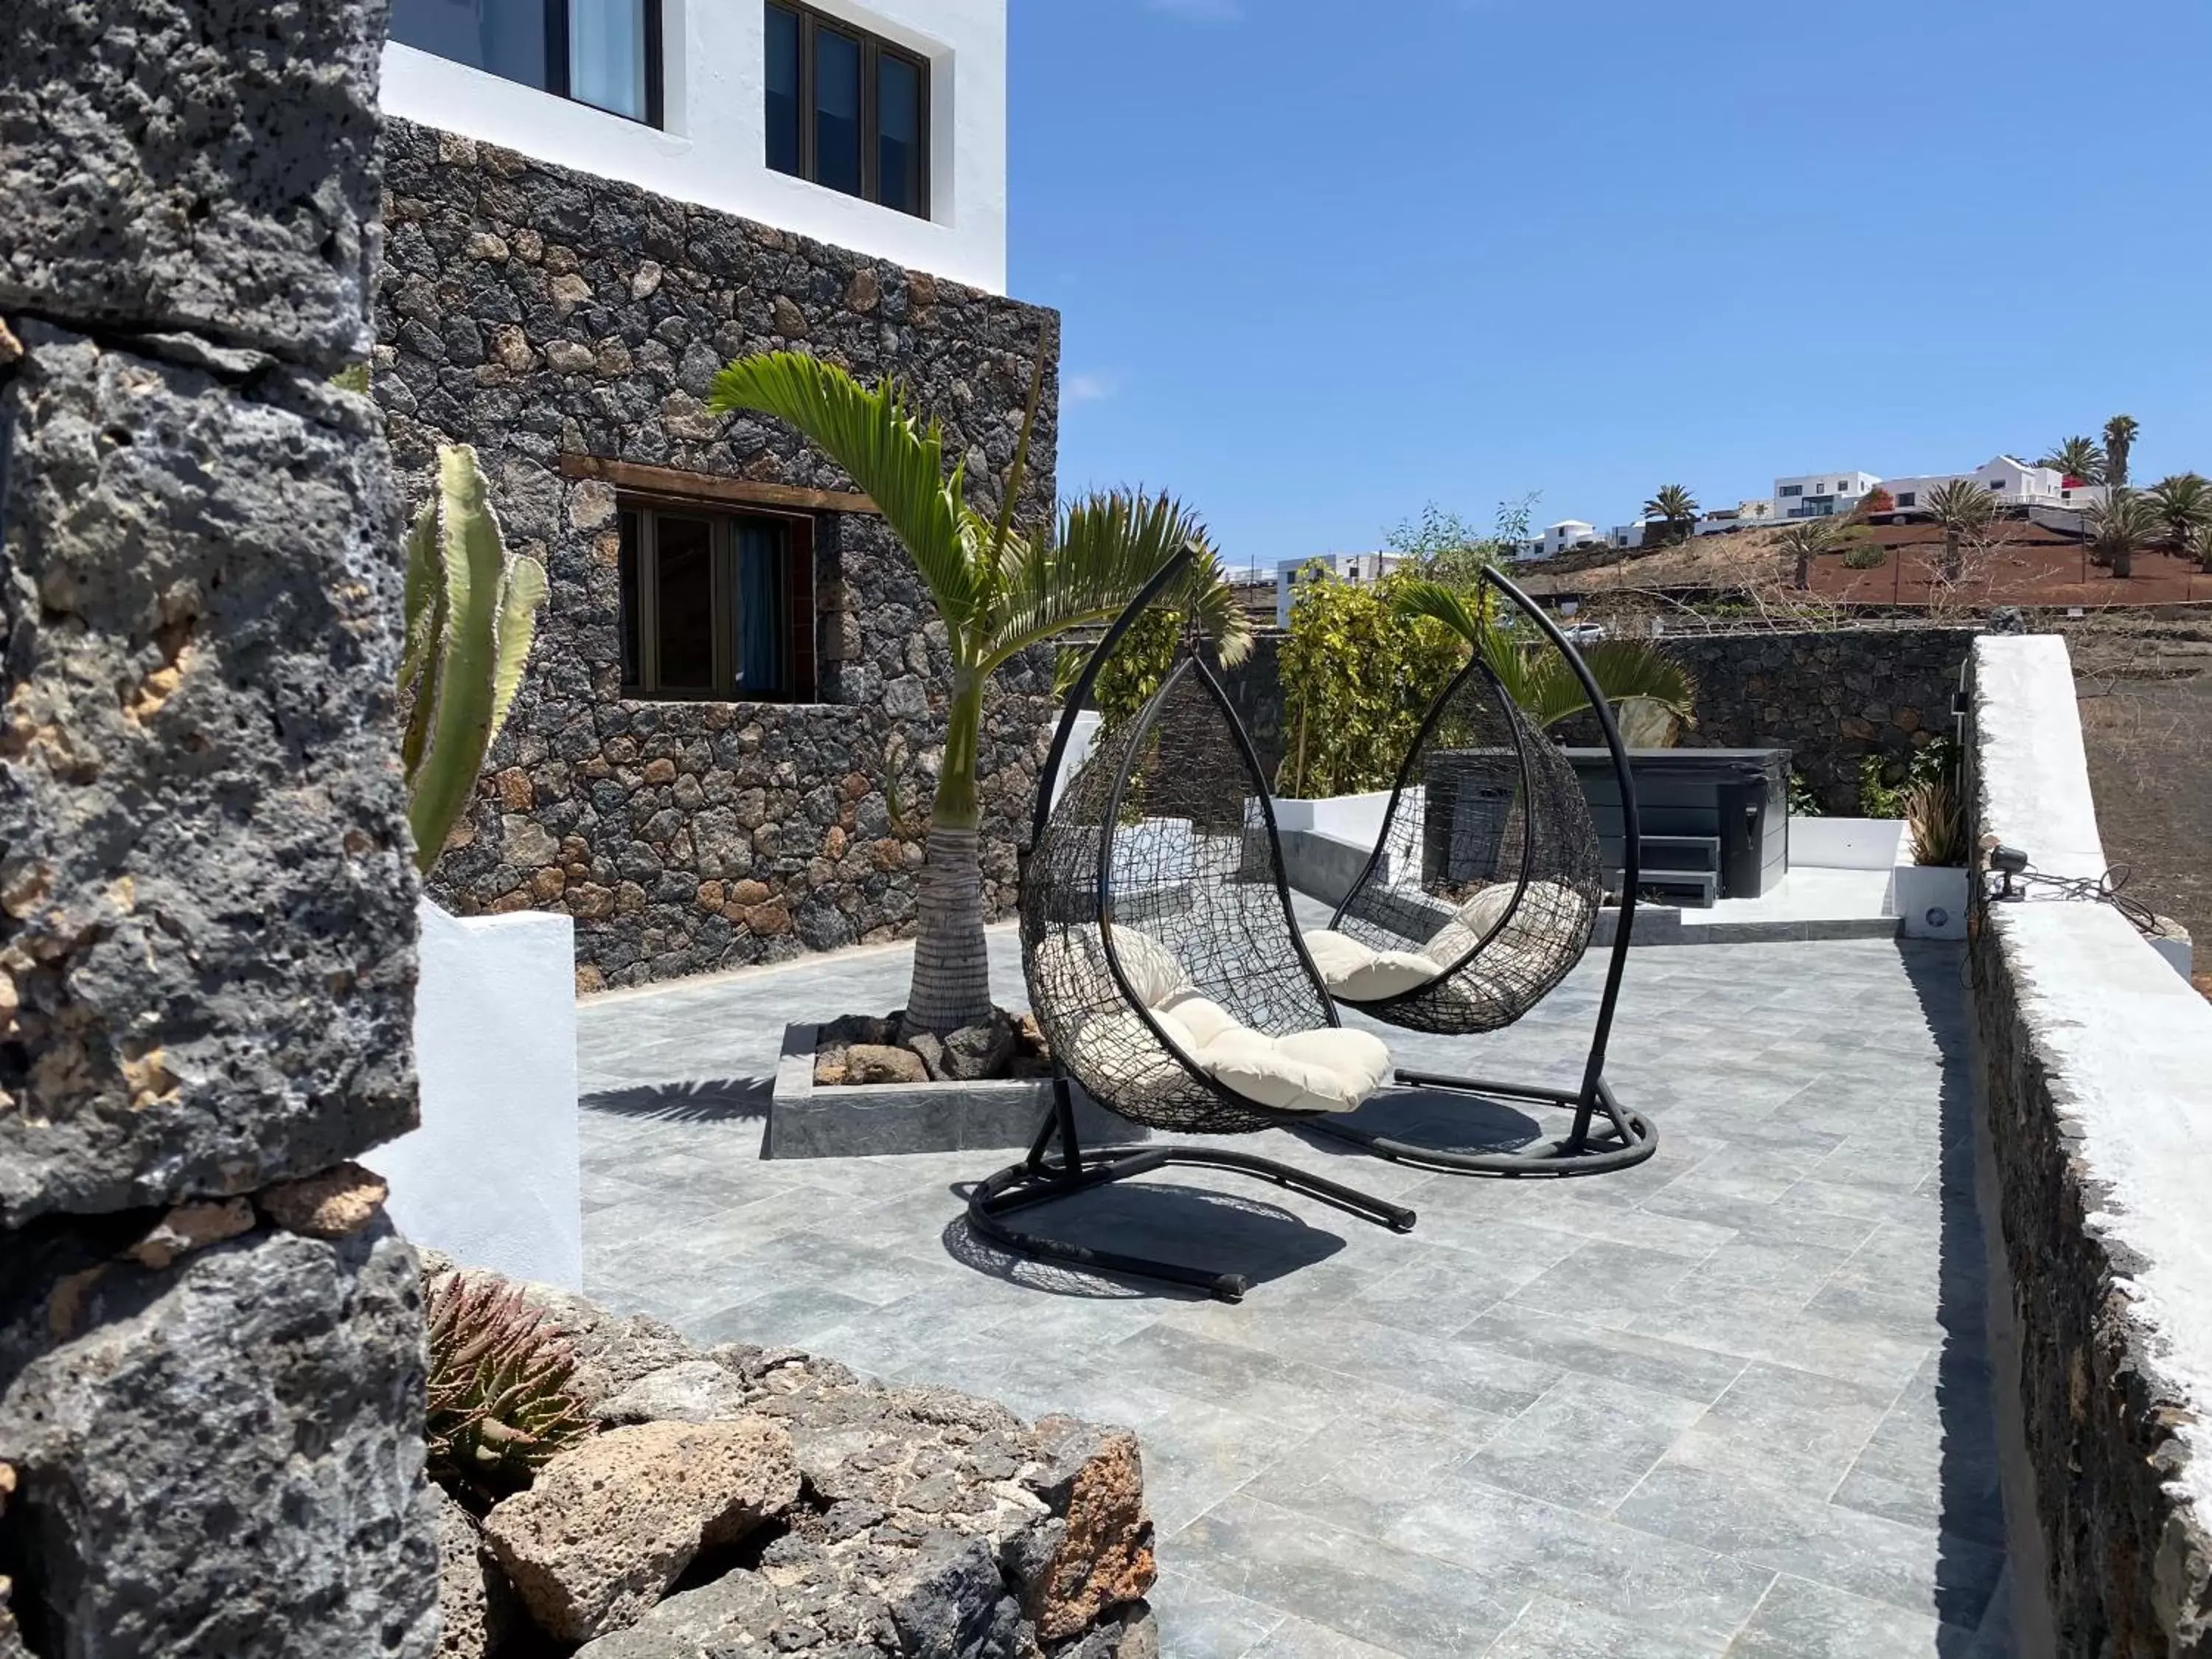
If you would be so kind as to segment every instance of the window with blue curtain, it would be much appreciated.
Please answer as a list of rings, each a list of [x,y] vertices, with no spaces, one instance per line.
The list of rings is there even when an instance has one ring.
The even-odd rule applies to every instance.
[[[623,696],[642,699],[805,702],[815,696],[811,520],[782,516],[730,514],[647,500],[625,502],[621,511],[618,595],[621,677]]]
[[[662,123],[661,0],[392,0],[392,35],[404,45],[629,118],[657,126]]]
[[[785,690],[783,637],[784,538],[781,528],[761,521],[740,521],[736,526],[737,581],[739,641],[739,690],[746,696],[772,698]]]

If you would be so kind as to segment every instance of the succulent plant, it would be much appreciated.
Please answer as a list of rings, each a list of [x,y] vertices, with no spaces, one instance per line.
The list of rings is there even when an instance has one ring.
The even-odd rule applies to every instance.
[[[534,635],[535,613],[548,594],[546,574],[536,559],[508,556],[475,452],[469,446],[441,446],[436,491],[417,514],[408,537],[404,599],[405,638],[399,672],[399,700],[406,720],[402,753],[418,869],[427,873],[472,795],[484,758],[512,704]]]
[[[578,1361],[557,1328],[525,1303],[520,1287],[455,1271],[433,1284],[427,1300],[430,1359],[428,1394],[428,1473],[458,1495],[494,1496],[526,1486],[535,1470],[557,1452],[588,1437],[594,1430],[572,1387]]]

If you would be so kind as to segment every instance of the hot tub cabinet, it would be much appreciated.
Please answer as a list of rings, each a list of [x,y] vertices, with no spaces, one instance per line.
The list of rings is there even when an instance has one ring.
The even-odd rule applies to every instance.
[[[1702,908],[1719,898],[1756,898],[1780,882],[1788,867],[1787,783],[1790,753],[1789,750],[1677,748],[1629,751],[1641,826],[1640,888]],[[1570,749],[1569,753],[1593,812],[1608,881],[1617,883],[1624,866],[1621,800],[1610,756],[1602,749]]]

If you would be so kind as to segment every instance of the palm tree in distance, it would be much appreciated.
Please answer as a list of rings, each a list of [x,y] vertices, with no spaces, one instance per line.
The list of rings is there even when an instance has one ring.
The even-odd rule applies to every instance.
[[[1681,540],[1693,526],[1698,511],[1698,503],[1686,487],[1677,484],[1662,485],[1644,505],[1643,513],[1646,519],[1657,518],[1665,521],[1668,539],[1671,542]]]
[[[2117,488],[2129,484],[2129,463],[2132,445],[2140,430],[2139,424],[2130,415],[2120,414],[2109,420],[2104,428],[2104,448],[2106,459],[2106,477],[2100,481]]]
[[[1965,538],[1987,528],[1996,518],[1996,502],[1987,486],[1977,477],[1954,478],[1929,492],[1922,505],[1945,535],[1942,573],[1946,580],[1957,580],[1963,568],[1962,544]]]
[[[708,405],[716,413],[755,411],[779,417],[813,441],[853,478],[906,547],[945,627],[952,667],[945,726],[917,901],[917,938],[907,1019],[938,1032],[983,1023],[992,1015],[979,857],[978,753],[985,688],[995,671],[1024,651],[1069,630],[1113,618],[1165,561],[1189,544],[1202,552],[1161,602],[1196,618],[1230,665],[1249,650],[1249,628],[1195,519],[1171,497],[1100,491],[1061,507],[1055,524],[1015,524],[1043,374],[1041,358],[996,517],[988,519],[966,502],[962,465],[945,474],[940,426],[918,427],[894,382],[866,388],[844,370],[799,353],[777,352],[733,361],[716,376]]]
[[[2066,477],[2085,484],[2103,483],[2106,464],[2106,454],[2093,438],[2085,435],[2069,436],[2037,463],[2039,466],[2057,470]]]
[[[2087,514],[2091,550],[2097,562],[2109,565],[2117,578],[2131,577],[2133,552],[2159,538],[2164,525],[2156,506],[2141,492],[2116,486],[2105,503],[2092,506]]]
[[[1809,589],[1812,562],[1818,556],[1845,550],[1846,544],[1861,539],[1866,535],[1862,526],[1850,520],[1830,517],[1794,521],[1784,529],[1778,544],[1783,556],[1794,562],[1794,586],[1801,591]]]
[[[2178,552],[2187,552],[2199,530],[2212,524],[2212,483],[2194,471],[2167,476],[2145,494],[2159,516],[2167,540]]]

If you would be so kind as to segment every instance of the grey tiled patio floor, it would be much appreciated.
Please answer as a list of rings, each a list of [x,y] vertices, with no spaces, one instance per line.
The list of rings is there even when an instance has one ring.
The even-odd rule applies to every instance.
[[[586,1003],[581,1015],[588,1290],[615,1306],[664,1316],[702,1339],[801,1345],[888,1377],[951,1382],[1035,1414],[1058,1409],[1133,1425],[1142,1434],[1164,1573],[1155,1599],[1170,1659],[1422,1656],[1995,1659],[2011,1651],[1983,1328],[1983,1251],[1973,1206],[1960,957],[1950,946],[1842,940],[1638,951],[1632,956],[1610,1076],[1661,1127],[1659,1155],[1625,1175],[1539,1184],[1425,1174],[1273,1132],[1235,1141],[1416,1206],[1419,1229],[1402,1237],[1267,1186],[1195,1172],[1088,1196],[1064,1231],[1245,1271],[1261,1282],[1236,1307],[1012,1265],[965,1237],[956,1188],[1012,1155],[760,1162],[762,1115],[783,1023],[902,1000],[906,951],[862,952]],[[1401,1064],[1572,1078],[1598,988],[1595,959],[1519,1028],[1466,1042],[1385,1033]],[[1022,984],[1010,934],[994,933],[994,981],[1010,1000]],[[1408,1124],[1419,1103],[1367,1109]]]

